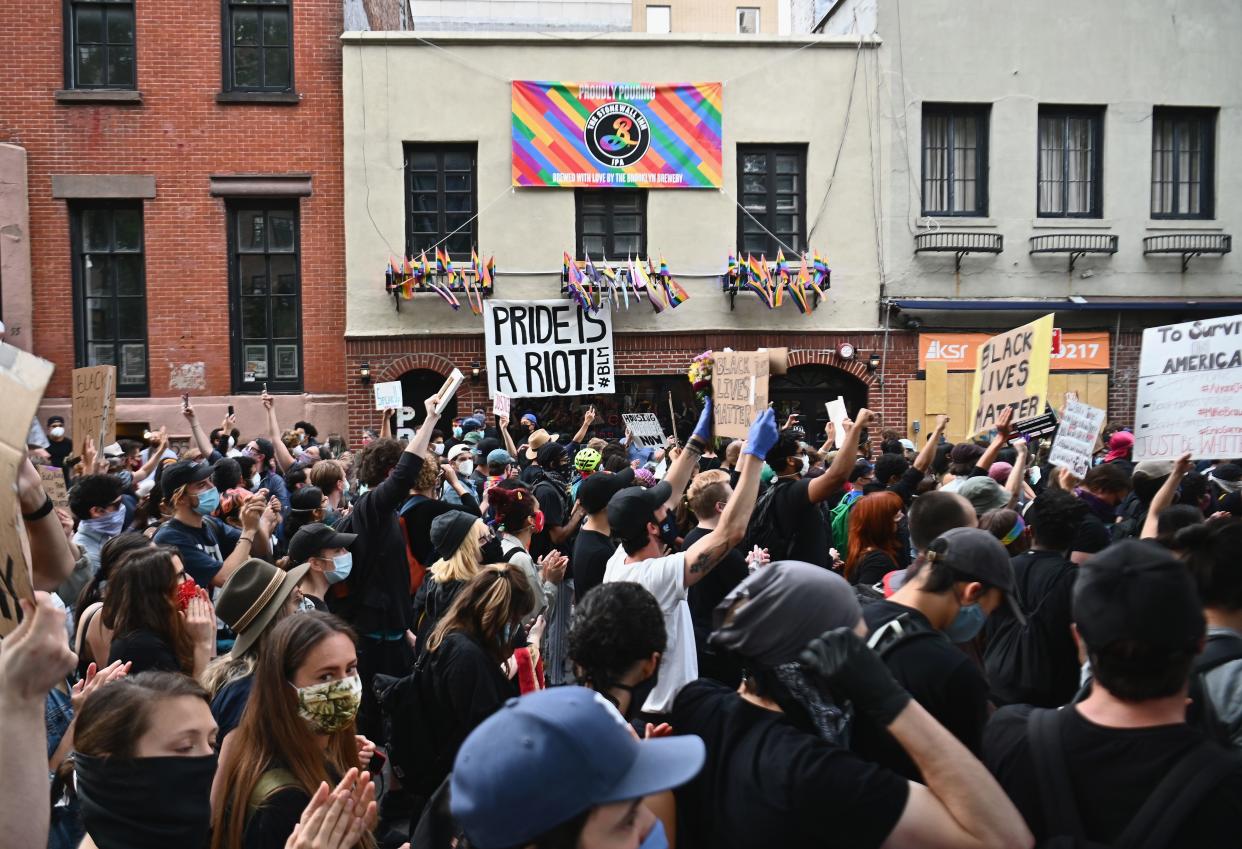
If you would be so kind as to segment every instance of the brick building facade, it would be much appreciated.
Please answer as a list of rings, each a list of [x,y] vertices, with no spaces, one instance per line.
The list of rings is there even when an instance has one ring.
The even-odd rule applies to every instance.
[[[178,399],[183,390],[193,394],[204,420],[214,424],[235,395],[240,428],[251,433],[261,427],[261,407],[254,395],[281,371],[281,419],[310,418],[331,431],[344,425],[342,360],[344,356],[341,111],[342,0],[306,0],[260,7],[214,3],[134,3],[108,7],[132,10],[132,35],[121,18],[96,19],[90,4],[13,0],[0,7],[0,27],[21,37],[21,47],[6,57],[7,82],[0,96],[0,142],[5,144],[4,176],[25,182],[26,198],[0,196],[5,236],[5,316],[11,341],[55,362],[56,368],[41,413],[67,412],[72,367],[100,362],[87,335],[113,319],[101,302],[85,305],[85,269],[100,266],[97,254],[84,261],[74,231],[78,211],[115,204],[141,212],[140,281],[145,298],[145,333],[118,327],[115,333],[146,342],[146,382],[139,381],[139,343],[115,348],[133,374],[118,403],[118,421],[135,429],[166,424],[175,435],[187,432]],[[254,207],[281,212],[245,224],[268,234],[267,279],[253,286],[271,286],[265,323],[272,332],[281,326],[290,343],[267,348],[261,371],[247,384],[238,339],[240,272],[230,273],[234,257],[229,232],[234,213]],[[127,39],[135,52],[130,85],[99,87],[101,70],[73,64],[70,42]],[[287,228],[292,215],[294,259],[275,258],[278,225]],[[278,47],[242,48],[224,40],[234,13],[238,45],[254,40]],[[287,50],[292,62],[288,85],[278,89]],[[260,55],[264,76],[252,78],[251,55]],[[18,250],[29,250],[28,268],[10,262]],[[292,20],[259,17],[274,8]],[[237,66],[231,66],[225,43],[238,52]],[[142,301],[127,301],[126,311],[141,312]],[[123,64],[107,65],[107,73],[126,74]],[[268,91],[245,90],[255,81],[267,84]],[[246,356],[269,343],[259,337]]]

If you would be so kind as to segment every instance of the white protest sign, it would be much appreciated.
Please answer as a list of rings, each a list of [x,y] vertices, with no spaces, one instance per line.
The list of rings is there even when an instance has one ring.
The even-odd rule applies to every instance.
[[[640,414],[623,414],[622,418],[637,444],[642,447],[660,448],[665,444],[666,439],[657,416],[650,413]]]
[[[498,420],[503,417],[506,418],[510,416],[511,405],[511,401],[510,397],[502,393],[503,394],[497,394],[493,400],[493,414]]]
[[[834,440],[835,448],[840,449],[844,443],[844,422],[848,419],[848,414],[843,396],[838,396],[837,399],[827,402],[826,407],[829,418],[834,426]]]
[[[505,394],[511,397],[533,397],[611,394],[615,391],[611,311],[605,309],[593,315],[572,302],[561,300],[529,301],[488,301],[484,305],[484,331],[489,395]]]
[[[1105,422],[1106,411],[1077,401],[1067,401],[1049,456],[1049,464],[1070,469],[1076,477],[1083,478],[1090,469],[1096,440]]]
[[[1228,317],[1147,328],[1143,333],[1136,401],[1133,460],[1175,459],[1187,451],[1193,459],[1242,457],[1242,314]]]
[[[375,410],[382,410],[403,407],[402,385],[400,381],[377,382],[374,387],[375,405]]]

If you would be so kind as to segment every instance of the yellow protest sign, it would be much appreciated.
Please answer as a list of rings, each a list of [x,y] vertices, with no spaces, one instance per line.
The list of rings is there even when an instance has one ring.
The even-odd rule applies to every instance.
[[[1054,315],[1050,314],[1042,318],[993,337],[979,347],[972,391],[971,433],[977,434],[992,427],[1005,407],[1012,407],[1014,422],[1042,414],[1047,397]]]

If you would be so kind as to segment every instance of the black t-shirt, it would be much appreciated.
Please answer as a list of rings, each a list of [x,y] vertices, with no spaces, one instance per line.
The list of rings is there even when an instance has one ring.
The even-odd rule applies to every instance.
[[[410,551],[424,567],[429,567],[443,556],[432,544],[430,536],[432,522],[439,516],[453,510],[457,510],[478,515],[480,509],[478,503],[467,487],[467,492],[461,499],[461,504],[454,504],[438,499],[422,497],[412,497],[403,505],[401,515]]]
[[[881,845],[900,819],[910,790],[905,779],[794,726],[784,715],[750,704],[725,685],[701,680],[688,684],[676,697],[670,722],[677,733],[700,735],[706,746],[706,761],[697,777],[676,791],[678,813],[678,846],[690,849],[785,849],[846,847],[864,849]]]
[[[687,594],[696,643],[700,676],[717,680],[736,687],[741,679],[741,669],[735,661],[725,659],[708,648],[707,639],[713,629],[713,611],[734,588],[749,575],[749,570],[744,555],[736,549],[730,549],[723,559],[697,583],[688,589]],[[707,529],[696,527],[685,536],[683,548],[687,549],[711,531]]]
[[[285,787],[271,794],[247,822],[243,835],[242,849],[283,849],[299,820],[303,811],[310,802],[310,797],[299,787]]]
[[[1046,707],[1057,707],[1069,703],[1079,688],[1080,668],[1077,649],[1070,627],[1072,621],[1071,600],[1078,569],[1058,552],[1031,550],[1012,559],[1017,589],[1029,622],[1024,632],[1006,603],[990,614],[986,627],[989,648],[984,653],[992,700],[996,705],[1029,704]],[[1044,671],[1035,675],[1014,666],[1022,660],[1009,651],[1001,651],[1002,647],[1008,647],[1013,639],[1038,640],[1040,656],[1047,663]]]
[[[529,551],[533,560],[537,560],[555,548],[568,555],[572,550],[568,539],[559,544],[554,544],[551,538],[551,528],[563,526],[569,520],[569,510],[567,506],[568,494],[566,485],[549,476],[545,473],[535,476],[536,480],[532,487],[532,491],[539,503],[539,507],[544,516],[544,531],[532,536]]]
[[[826,568],[831,566],[829,551],[831,544],[831,533],[829,523],[817,504],[810,502],[809,489],[813,479],[803,478],[791,484],[781,484],[774,495],[776,514],[780,519],[781,529],[791,534],[791,545],[787,559],[802,561]]]
[[[892,650],[884,659],[896,679],[923,708],[973,752],[979,753],[983,729],[987,719],[987,683],[975,663],[941,634],[911,638]],[[887,767],[913,780],[922,781],[921,776],[913,762],[885,729],[872,723],[862,714],[855,717],[852,748],[863,757]],[[870,632],[906,613],[912,626],[920,630],[934,630],[922,612],[890,601],[880,601],[863,606],[863,616]]]
[[[897,561],[888,553],[878,549],[870,552],[861,559],[852,583],[870,586],[880,583],[885,575],[899,568]]]
[[[59,441],[49,439],[49,444],[46,450],[50,457],[50,465],[63,469],[65,459],[71,455],[73,451],[73,443],[71,439],[64,438]]]
[[[1179,757],[1202,739],[1199,732],[1183,724],[1141,728],[1107,728],[1088,721],[1073,707],[1065,708],[1059,722],[1068,774],[1064,777],[1077,804],[1079,818],[1088,838],[1108,845],[1119,836],[1163,778],[1173,769]],[[1026,820],[1037,841],[1048,837],[1040,803],[1038,780],[1026,740],[1030,705],[1013,705],[995,712],[984,735],[983,760]],[[1242,829],[1242,759],[1237,770],[1227,777],[1184,822],[1168,849],[1211,849],[1238,846]]]
[[[162,637],[151,631],[142,629],[115,636],[110,645],[109,664],[118,661],[131,662],[130,674],[134,675],[146,671],[155,671],[184,672],[173,650]]]
[[[578,534],[574,544],[571,561],[575,601],[580,601],[590,589],[602,583],[607,563],[616,550],[616,546],[608,536],[596,531],[582,529]]]

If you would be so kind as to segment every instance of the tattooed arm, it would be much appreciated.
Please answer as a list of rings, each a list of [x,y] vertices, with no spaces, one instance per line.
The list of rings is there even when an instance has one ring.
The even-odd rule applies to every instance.
[[[699,581],[717,565],[733,547],[740,543],[744,536],[756,501],[760,473],[763,461],[759,458],[750,454],[743,454],[739,465],[740,475],[738,485],[726,506],[717,527],[693,544],[685,554],[685,586],[690,587]]]

